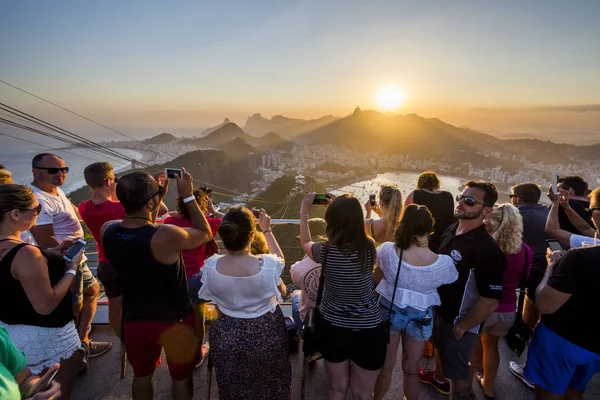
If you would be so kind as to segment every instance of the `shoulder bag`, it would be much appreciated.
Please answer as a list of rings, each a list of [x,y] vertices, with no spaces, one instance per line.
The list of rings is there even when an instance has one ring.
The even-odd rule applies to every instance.
[[[399,259],[396,278],[393,291],[391,302],[388,311],[388,319],[383,321],[383,326],[386,333],[387,343],[389,343],[391,330],[391,320],[394,312],[393,309],[396,292],[400,273],[403,253],[402,247],[400,250]]]
[[[525,258],[520,286],[519,285],[520,290],[515,322],[509,331],[505,338],[509,347],[519,356],[523,353],[530,337],[530,328],[523,322],[522,315],[524,305],[527,270],[529,253],[526,247],[524,247],[525,251],[524,260]]]
[[[324,249],[322,253],[321,266],[321,273],[319,281],[319,285],[315,307],[310,308],[305,319],[301,335],[303,342],[302,350],[305,355],[311,355],[319,351],[320,351],[319,334],[319,330],[321,315],[319,308],[322,298],[323,289],[324,285],[325,269],[327,254],[329,250],[329,243],[323,243]]]

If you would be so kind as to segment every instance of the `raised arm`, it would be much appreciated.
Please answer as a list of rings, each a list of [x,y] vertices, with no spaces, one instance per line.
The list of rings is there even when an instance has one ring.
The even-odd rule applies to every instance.
[[[568,247],[570,246],[570,238],[572,233],[561,229],[558,216],[558,212],[560,205],[560,199],[558,195],[554,194],[551,186],[548,190],[547,196],[549,197],[552,202],[552,206],[548,215],[547,218],[545,229],[546,234],[550,237],[558,240],[562,244]]]
[[[265,236],[269,253],[276,255],[283,260],[285,259],[282,251],[271,229],[271,219],[264,209],[261,209],[258,220],[261,229]]]
[[[315,196],[315,192],[308,192],[302,202],[300,212],[300,243],[304,251],[309,258],[314,261],[312,253],[312,247],[314,243],[311,236],[308,221],[309,217],[309,213],[312,207],[312,204]]]
[[[568,192],[560,190],[560,205],[565,211],[570,221],[573,225],[582,235],[592,237],[596,234],[596,230],[591,227],[570,205],[569,200],[570,200]]]
[[[182,250],[189,250],[197,248],[203,245],[212,239],[212,232],[209,224],[199,207],[193,196],[193,181],[191,176],[183,167],[182,172],[182,177],[176,176],[178,193],[182,199],[191,198],[191,200],[184,203],[191,218],[193,226],[192,228],[181,228],[171,225],[163,225],[154,236],[151,244],[154,255],[160,261],[166,264],[175,262],[178,258]]]

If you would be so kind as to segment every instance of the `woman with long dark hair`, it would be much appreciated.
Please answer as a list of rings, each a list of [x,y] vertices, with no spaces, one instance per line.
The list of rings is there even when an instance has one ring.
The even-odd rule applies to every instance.
[[[29,369],[35,374],[42,374],[56,363],[61,365],[55,380],[61,385],[61,398],[70,399],[74,376],[86,366],[82,363],[84,353],[73,320],[73,312],[70,289],[83,254],[82,250],[69,264],[61,257],[74,242],[66,241],[54,249],[42,249],[21,241],[21,233],[31,228],[35,223],[41,207],[32,190],[25,185],[3,184],[0,188],[0,305],[0,326],[6,329],[17,347],[27,356]]]
[[[373,271],[375,265],[376,253],[374,244],[365,231],[362,209],[360,203],[353,195],[345,194],[337,197],[330,202],[325,214],[327,241],[312,242],[308,220],[315,193],[308,193],[302,203],[300,214],[300,240],[305,253],[314,261],[321,264],[324,278],[320,310],[322,318],[320,327],[321,353],[324,357],[329,386],[328,396],[330,400],[345,399],[349,389],[354,399],[365,400],[371,398],[378,374],[384,363],[387,342],[386,333],[373,291],[374,284]]]
[[[378,196],[378,202],[373,207],[368,200],[365,204],[366,214],[365,226],[370,235],[376,242],[377,246],[382,243],[388,241],[393,241],[395,230],[402,216],[403,209],[402,194],[397,185],[381,185],[381,189]],[[380,219],[376,220],[371,218],[372,212],[376,213]]]
[[[258,219],[261,229],[265,235],[269,254],[252,255],[251,248],[256,233],[255,218],[252,212],[244,207],[233,207],[224,216],[218,232],[226,250],[225,255],[215,255],[207,260],[203,269],[202,284],[198,297],[214,302],[220,313],[217,321],[213,322],[210,331],[211,357],[214,363],[220,399],[257,399],[289,399],[291,392],[291,367],[288,351],[288,338],[285,320],[278,303],[281,299],[281,276],[285,263],[281,250],[270,228],[271,218],[261,209]]]
[[[452,283],[459,277],[451,256],[437,255],[429,249],[428,243],[434,220],[427,207],[411,204],[405,209],[403,217],[395,232],[395,241],[382,244],[377,251],[377,268],[375,272],[375,280],[379,283],[376,290],[380,295],[379,305],[383,318],[390,321],[390,334],[385,364],[378,377],[374,399],[383,399],[391,384],[393,372],[396,363],[398,347],[402,338],[402,364],[404,393],[407,400],[415,400],[419,397],[420,385],[418,379],[418,366],[426,341],[431,337],[433,325],[433,306],[441,304],[437,289],[441,285]]]

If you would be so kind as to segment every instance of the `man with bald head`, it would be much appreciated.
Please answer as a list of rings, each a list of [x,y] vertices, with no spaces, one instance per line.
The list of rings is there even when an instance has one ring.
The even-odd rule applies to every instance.
[[[116,273],[122,297],[124,321],[124,338],[127,354],[134,371],[132,390],[132,399],[151,399],[153,394],[152,380],[155,369],[161,363],[161,352],[163,347],[173,383],[172,391],[174,399],[191,399],[193,393],[192,372],[200,354],[200,342],[196,329],[195,316],[188,292],[186,275],[181,252],[198,248],[212,239],[212,231],[193,194],[192,176],[183,169],[182,177],[176,176],[178,193],[191,217],[193,228],[182,228],[169,224],[159,225],[155,223],[161,201],[168,189],[168,180],[163,174],[158,180],[144,172],[134,172],[119,178],[116,193],[126,212],[122,221],[106,222],[99,233],[106,258]]]
[[[32,161],[33,181],[30,186],[42,207],[35,226],[29,230],[38,245],[43,248],[52,248],[69,239],[83,238],[84,234],[76,207],[75,207],[60,188],[64,183],[69,170],[62,158],[56,155],[48,153],[43,153],[35,156]],[[98,283],[87,266],[87,258],[85,254],[77,273],[76,285],[73,302],[75,312],[77,316],[76,325],[82,342],[82,346],[86,353],[85,363],[87,368],[87,358],[97,357],[107,352],[111,347],[111,343],[90,341],[88,331],[96,311],[98,294],[100,288]]]

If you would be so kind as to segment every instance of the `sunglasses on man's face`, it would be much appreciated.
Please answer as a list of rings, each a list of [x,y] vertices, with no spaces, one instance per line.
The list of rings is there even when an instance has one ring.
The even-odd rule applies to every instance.
[[[41,170],[45,170],[49,173],[47,174],[53,175],[57,174],[59,171],[65,174],[67,174],[69,171],[69,167],[55,168],[39,167],[35,167],[33,168]]]
[[[481,204],[485,206],[485,204],[476,200],[474,197],[461,195],[457,195],[456,197],[456,201],[460,203],[461,202],[462,202],[468,206],[471,207],[475,206],[477,204]]]
[[[144,204],[151,200],[153,198],[157,195],[162,195],[165,191],[165,187],[163,186],[158,186],[158,189],[156,193],[155,193],[151,196],[145,201],[144,200]]]
[[[511,198],[516,198],[519,197],[515,194],[509,194],[509,198],[513,199]]]

